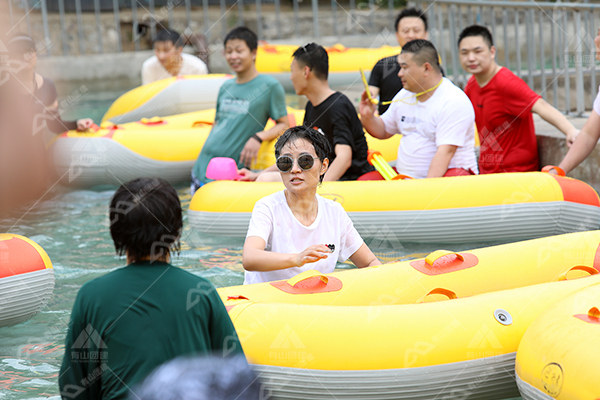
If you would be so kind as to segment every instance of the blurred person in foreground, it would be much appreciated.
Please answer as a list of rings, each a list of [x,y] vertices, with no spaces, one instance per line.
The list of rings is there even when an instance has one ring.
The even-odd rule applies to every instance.
[[[180,357],[162,365],[146,378],[142,384],[133,389],[130,400],[254,400],[265,399],[263,390],[256,374],[242,355],[224,359],[215,355],[207,357]]]
[[[66,340],[65,353],[58,380],[62,399],[127,399],[130,395],[130,388],[141,381],[159,365],[178,356],[213,353],[222,356],[243,354],[236,332],[226,310],[213,285],[207,280],[170,264],[171,252],[179,250],[179,241],[182,229],[182,210],[175,188],[162,179],[140,178],[123,184],[116,192],[111,200],[109,211],[110,231],[118,255],[126,255],[127,265],[86,283],[79,290],[74,304]]]
[[[59,113],[56,89],[52,81],[34,72],[37,59],[37,48],[35,43],[29,36],[22,34],[0,36],[0,41],[6,48],[0,50],[0,172],[0,214],[5,214],[17,207],[37,204],[47,192],[54,169],[46,152],[44,135],[49,130],[55,133],[60,133],[70,129],[86,129],[94,122],[87,118],[76,121],[63,121]]]
[[[31,112],[32,127],[34,135],[46,127],[53,133],[60,133],[70,130],[85,130],[92,126],[93,120],[89,118],[84,118],[73,121],[62,120],[59,111],[58,96],[55,84],[52,80],[34,72],[37,61],[37,47],[33,39],[27,35],[19,33],[8,38],[7,46],[9,53],[8,67],[20,85],[20,91],[19,98],[15,100],[22,104],[24,108]]]

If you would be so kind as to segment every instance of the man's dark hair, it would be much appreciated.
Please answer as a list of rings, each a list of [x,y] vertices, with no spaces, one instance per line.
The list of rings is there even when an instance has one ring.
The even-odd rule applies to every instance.
[[[327,157],[331,162],[332,147],[327,137],[320,131],[316,129],[301,125],[287,129],[282,136],[281,135],[275,144],[275,158],[278,158],[281,154],[282,148],[288,143],[292,143],[302,138],[312,144],[319,159],[322,163]],[[324,174],[320,175],[320,182],[323,182]]]
[[[413,17],[420,18],[423,22],[425,27],[425,31],[428,31],[428,26],[427,17],[424,11],[416,8],[405,8],[400,12],[396,18],[394,27],[396,32],[398,31],[398,26],[401,20],[406,17]]]
[[[256,34],[248,28],[243,26],[235,28],[228,33],[225,37],[224,42],[223,42],[226,47],[227,42],[231,40],[238,39],[244,41],[251,51],[257,50],[258,40]]]
[[[419,65],[423,65],[426,61],[435,68],[439,72],[441,72],[441,68],[439,64],[439,57],[437,51],[434,46],[430,41],[423,39],[416,39],[406,43],[402,49],[401,54],[406,53],[413,53],[413,60]]]
[[[158,42],[170,42],[176,47],[183,47],[183,40],[178,32],[170,29],[165,28],[157,32],[152,44],[156,44]]]
[[[308,43],[299,47],[293,54],[293,58],[302,66],[308,66],[318,79],[327,81],[328,77],[328,72],[329,66],[328,59],[328,55],[325,49],[321,46],[315,43]]]
[[[180,357],[164,363],[148,376],[133,392],[136,396],[131,396],[131,399],[146,400],[260,400],[264,391],[255,371],[250,367],[244,356],[227,357],[225,358],[216,355],[193,358]]]
[[[471,25],[462,30],[459,36],[457,43],[459,47],[461,42],[465,37],[470,37],[481,36],[490,49],[493,45],[493,40],[492,35],[488,28],[480,25]]]
[[[179,251],[180,247],[179,240],[182,228],[182,211],[180,201],[176,191],[168,182],[159,178],[139,178],[121,185],[112,197],[109,208],[110,230],[117,254],[122,255],[126,254],[135,261],[140,261],[149,256],[152,262],[173,251]]]

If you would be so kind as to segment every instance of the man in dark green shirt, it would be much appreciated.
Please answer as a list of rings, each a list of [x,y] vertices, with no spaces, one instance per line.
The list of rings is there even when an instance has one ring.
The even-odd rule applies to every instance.
[[[110,209],[111,233],[118,253],[127,255],[127,266],[84,284],[76,298],[66,339],[65,354],[59,377],[59,385],[62,399],[127,399],[136,397],[131,388],[161,364],[178,356],[210,353],[224,357],[230,355],[243,353],[238,337],[225,308],[212,284],[206,280],[169,264],[170,250],[179,250],[179,237],[182,227],[181,206],[176,192],[167,182],[157,179],[141,178],[122,185],[112,199]]]

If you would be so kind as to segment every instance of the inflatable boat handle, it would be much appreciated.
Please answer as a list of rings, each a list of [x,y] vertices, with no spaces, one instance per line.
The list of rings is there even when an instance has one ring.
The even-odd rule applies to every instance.
[[[329,280],[327,276],[324,275],[318,271],[314,270],[309,270],[301,273],[291,278],[287,281],[288,284],[293,287],[297,284],[305,280],[309,279],[313,277],[319,277],[321,281],[327,284]]]
[[[432,266],[434,265],[435,261],[439,260],[438,259],[447,255],[454,255],[459,259],[464,262],[464,256],[458,253],[450,251],[444,250],[438,250],[429,254],[425,259],[426,263]]]
[[[547,165],[540,170],[543,172],[550,173],[552,169],[556,171],[556,175],[564,177],[566,177],[566,175],[565,171],[557,166],[549,165]]]
[[[192,128],[195,128],[200,127],[204,125],[213,125],[214,123],[214,121],[205,120],[207,121],[205,121],[201,120],[197,120],[199,121],[194,121],[192,124]]]
[[[599,273],[599,271],[593,267],[586,266],[580,265],[582,266],[575,266],[563,273],[558,276],[558,281],[563,281],[567,280],[567,274],[572,271],[577,270],[586,272],[590,274],[590,275],[594,275]]]
[[[417,303],[423,303],[428,296],[436,294],[440,294],[445,296],[449,299],[456,299],[457,297],[456,293],[450,290],[442,288],[435,288],[426,294],[417,301]]]

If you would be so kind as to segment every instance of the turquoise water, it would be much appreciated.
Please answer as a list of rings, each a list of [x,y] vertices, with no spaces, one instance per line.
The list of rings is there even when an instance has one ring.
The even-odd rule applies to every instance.
[[[108,203],[116,188],[108,187],[91,190],[76,190],[57,186],[34,208],[22,207],[0,221],[0,231],[27,236],[41,245],[49,254],[55,270],[56,285],[53,296],[40,314],[20,325],[0,329],[0,400],[43,399],[50,397],[58,399],[57,377],[64,352],[64,340],[72,306],[78,290],[86,282],[124,265],[124,258],[116,256],[108,229]],[[242,239],[221,238],[202,234],[192,230],[185,219],[181,253],[172,260],[173,264],[210,280],[215,286],[220,287],[243,284],[243,269],[241,263]],[[389,261],[422,257],[431,251],[438,249],[442,245],[402,243],[401,247],[389,248],[389,243],[382,241],[367,241],[375,253],[385,261]],[[89,93],[64,114],[65,118],[90,116],[98,122],[106,109],[121,92],[105,92],[96,94]],[[189,207],[190,193],[187,185],[179,185],[177,189],[185,213]],[[458,251],[485,246],[479,242],[460,245],[442,246],[446,249]],[[339,268],[353,268],[344,264]]]

